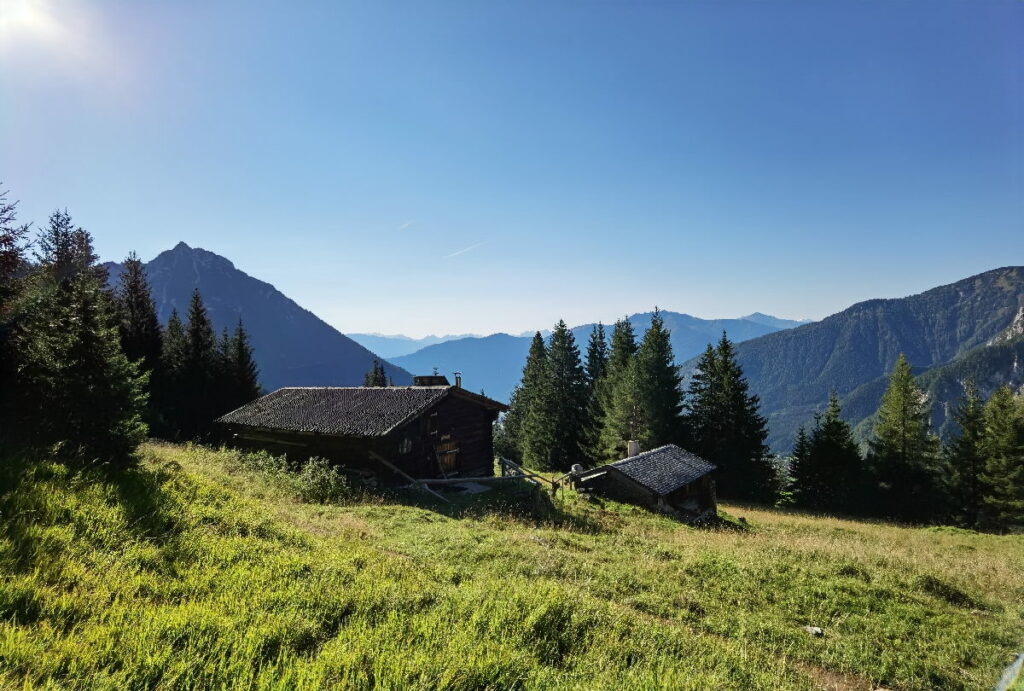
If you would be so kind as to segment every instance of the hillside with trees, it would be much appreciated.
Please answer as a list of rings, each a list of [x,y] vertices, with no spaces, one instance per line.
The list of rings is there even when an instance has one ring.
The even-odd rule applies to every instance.
[[[830,390],[837,392],[855,427],[873,412],[887,376],[902,353],[917,374],[935,367],[946,366],[985,348],[1011,328],[1024,300],[1024,267],[1008,267],[991,271],[905,298],[865,301],[817,322],[736,344],[736,355],[755,393],[759,395],[770,428],[769,445],[779,453],[791,450],[798,428],[826,405]],[[935,387],[936,404],[946,410],[963,392]],[[969,362],[1000,364],[1006,360],[996,350]],[[1006,383],[1004,375],[976,376],[978,385],[987,388],[987,381]],[[693,359],[683,369],[688,374],[697,364]],[[1010,346],[1002,345],[1002,355],[1010,351]],[[854,395],[860,387],[866,387],[861,395]]]

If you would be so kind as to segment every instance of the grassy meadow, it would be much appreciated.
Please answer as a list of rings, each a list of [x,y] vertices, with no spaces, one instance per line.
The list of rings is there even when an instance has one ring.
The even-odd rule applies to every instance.
[[[585,500],[568,491],[553,500],[525,486],[461,498],[445,506],[411,495],[355,495],[327,475],[288,473],[265,457],[152,443],[142,447],[140,467],[116,474],[6,458],[0,476],[0,686],[19,688],[363,688],[482,689],[486,688],[989,689],[1024,642],[1024,536],[994,536],[953,529],[904,527],[734,506],[721,507],[748,526],[698,530],[630,506]],[[823,628],[821,638],[807,634],[805,624]]]

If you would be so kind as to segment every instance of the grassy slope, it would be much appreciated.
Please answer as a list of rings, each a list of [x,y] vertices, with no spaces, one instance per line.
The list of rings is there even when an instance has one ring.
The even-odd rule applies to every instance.
[[[22,467],[15,481],[8,462],[0,493],[0,684],[102,688],[245,686],[315,688],[326,685],[443,688],[575,687],[582,688],[872,688],[989,688],[1024,637],[1024,538],[909,528],[728,507],[751,521],[751,532],[694,530],[640,510],[617,505],[595,506],[569,495],[551,505],[526,493],[507,492],[447,509],[380,499],[341,507],[298,503],[283,485],[248,469],[236,454],[149,444],[142,467],[111,480],[46,463]],[[811,638],[799,628],[806,623],[824,628],[824,638]]]

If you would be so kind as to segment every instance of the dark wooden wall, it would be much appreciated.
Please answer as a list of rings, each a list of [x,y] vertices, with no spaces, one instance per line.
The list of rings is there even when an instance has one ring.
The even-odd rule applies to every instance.
[[[386,436],[373,438],[340,437],[255,429],[232,425],[226,429],[225,443],[250,450],[263,449],[275,454],[286,454],[292,461],[301,461],[313,456],[319,456],[353,469],[372,471],[387,477],[395,474],[370,458],[371,451],[379,454],[410,475],[419,478],[437,478],[443,475],[434,449],[442,444],[459,448],[452,465],[446,474],[450,476],[493,476],[493,425],[497,412],[453,395],[445,398],[416,418]],[[409,450],[402,454],[403,446]]]

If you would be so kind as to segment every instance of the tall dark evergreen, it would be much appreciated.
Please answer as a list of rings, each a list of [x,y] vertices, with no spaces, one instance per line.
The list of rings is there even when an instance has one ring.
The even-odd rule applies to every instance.
[[[589,337],[586,355],[586,376],[589,387],[593,391],[607,374],[609,362],[609,348],[604,325],[598,322],[593,329]]]
[[[659,310],[655,307],[650,326],[645,333],[634,359],[644,422],[643,432],[639,438],[642,448],[649,449],[680,440],[681,415],[683,406],[681,380],[675,363],[669,332],[665,327]]]
[[[597,442],[598,457],[604,460],[617,460],[625,455],[626,443],[639,427],[639,420],[635,414],[637,389],[635,382],[635,372],[631,366],[638,349],[634,329],[628,319],[620,319],[613,325],[606,375],[595,393],[601,416]]]
[[[27,267],[27,257],[29,224],[17,224],[16,202],[8,202],[6,191],[0,190],[0,439],[12,428],[9,418],[18,368],[18,352],[14,346],[13,338],[18,320],[16,304],[22,291],[24,274]]]
[[[589,443],[591,426],[588,383],[574,336],[564,321],[560,320],[553,330],[547,352],[547,367],[548,371],[546,395],[537,399],[537,406],[534,425],[546,424],[543,437],[550,439],[544,458],[539,465],[551,469],[568,470],[575,464],[586,464],[589,460]]]
[[[154,372],[159,368],[162,349],[162,333],[150,287],[143,264],[133,251],[124,261],[119,283],[115,294],[119,318],[119,330],[122,348],[129,360],[140,363],[144,371]]]
[[[692,450],[718,466],[718,487],[722,496],[765,502],[774,501],[777,491],[775,470],[769,460],[766,422],[759,412],[759,398],[749,392],[748,384],[736,359],[732,343],[724,333],[716,348],[710,346],[701,357],[689,387],[686,406],[687,443]]]
[[[181,405],[179,423],[184,439],[205,436],[211,429],[212,422],[216,415],[219,399],[215,389],[219,361],[217,343],[213,328],[199,291],[195,289],[191,299],[184,331],[184,351],[182,355],[182,366],[176,383],[181,393],[179,399]]]
[[[374,359],[371,370],[365,373],[364,377],[363,386],[370,387],[384,387],[389,385],[389,381],[382,363],[379,359]]]
[[[983,412],[984,430],[980,446],[985,459],[984,469],[980,476],[983,492],[980,523],[988,529],[1001,530],[1024,526],[1024,397],[1017,395],[1006,385],[996,390],[985,405]]]
[[[599,322],[592,330],[588,342],[585,366],[588,389],[588,413],[590,420],[586,443],[588,460],[593,461],[601,457],[600,435],[605,415],[602,390],[608,385],[609,348],[605,329],[603,324]]]
[[[655,309],[650,326],[622,376],[618,376],[606,411],[603,434],[604,447],[607,455],[621,457],[625,455],[628,441],[635,440],[646,450],[680,440],[682,397],[680,381],[667,331],[659,312]]]
[[[515,440],[522,462],[532,467],[545,467],[549,457],[548,450],[553,441],[550,436],[550,426],[546,419],[550,406],[551,389],[550,372],[547,361],[548,357],[548,349],[541,334],[537,331],[533,338],[524,368],[521,383],[514,392],[509,412],[506,418],[509,432]]]
[[[863,460],[849,424],[842,418],[838,395],[833,390],[825,414],[816,416],[814,426],[809,438],[800,427],[803,438],[798,437],[791,469],[794,497],[798,506],[819,510],[848,512],[856,509],[860,496],[859,488],[865,472]]]
[[[228,409],[232,410],[256,399],[262,394],[262,388],[259,379],[259,370],[255,360],[249,336],[240,318],[231,341],[228,363],[232,387],[233,398]]]
[[[953,416],[958,429],[944,447],[948,492],[954,517],[967,526],[974,527],[978,525],[982,510],[983,487],[981,479],[985,464],[982,446],[985,429],[984,405],[977,388],[971,380],[965,384],[965,393]]]
[[[943,496],[939,486],[938,450],[939,441],[930,428],[931,405],[923,391],[916,386],[910,365],[906,358],[901,354],[890,377],[888,386],[876,416],[870,448],[869,462],[877,483],[877,494],[881,510],[887,515],[907,520],[925,520],[935,514],[936,504]]]
[[[146,403],[145,378],[121,351],[115,308],[105,288],[105,271],[97,265],[90,233],[73,225],[69,213],[55,212],[37,242],[37,266],[30,275],[24,322],[19,326],[16,346],[22,355],[20,376],[25,382],[17,390],[17,410],[21,429],[31,430],[32,438],[25,440],[36,446],[47,446],[64,458],[90,462],[124,463],[148,432],[142,416]]]

